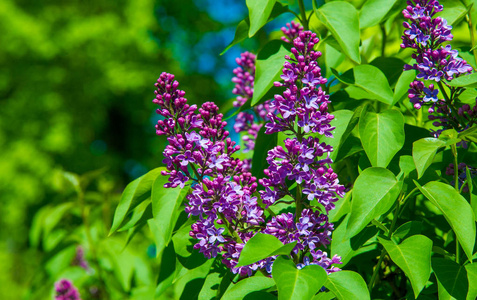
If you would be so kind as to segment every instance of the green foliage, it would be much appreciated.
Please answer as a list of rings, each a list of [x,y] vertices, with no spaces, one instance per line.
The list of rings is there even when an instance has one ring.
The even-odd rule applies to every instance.
[[[359,53],[359,49],[360,37],[358,12],[354,6],[349,3],[342,1],[333,1],[335,2],[330,2],[315,10],[315,14],[331,33],[338,43],[345,54],[351,59],[359,64],[361,60]]]
[[[372,220],[388,211],[395,202],[400,192],[400,183],[389,170],[382,168],[368,168],[362,172],[356,180],[353,190],[353,197],[351,205],[351,209],[347,226],[347,237],[350,238],[359,233]]]
[[[398,245],[391,241],[379,238],[378,239],[379,241],[384,247],[389,254],[391,258],[405,273],[411,282],[416,299],[424,287],[430,276],[431,272],[431,259],[432,241],[427,237],[420,235],[414,235],[404,240]]]
[[[273,279],[278,287],[279,299],[311,299],[321,288],[327,280],[327,275],[325,270],[321,266],[315,265],[309,265],[304,267],[300,270],[298,270],[293,262],[280,255],[274,262],[272,272]]]
[[[258,261],[272,256],[279,255],[288,255],[296,245],[296,242],[290,243],[285,245],[272,235],[258,233],[248,241],[244,247],[241,253],[237,267],[249,265]]]

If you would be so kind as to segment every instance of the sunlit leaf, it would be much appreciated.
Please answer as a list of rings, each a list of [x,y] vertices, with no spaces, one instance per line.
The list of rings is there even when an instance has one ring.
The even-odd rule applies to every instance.
[[[475,240],[476,228],[474,215],[470,204],[451,186],[445,183],[432,181],[421,187],[416,181],[414,181],[416,185],[427,198],[441,211],[452,228],[457,237],[461,246],[469,259],[472,257]]]
[[[318,18],[330,31],[335,39],[337,40],[343,51],[349,58],[358,63],[361,62],[359,51],[360,35],[358,12],[354,6],[349,3],[342,1],[333,1],[326,4],[315,10],[315,13]]]
[[[431,259],[432,241],[424,235],[415,235],[406,239],[397,245],[392,241],[378,237],[379,242],[383,245],[393,261],[402,269],[410,281],[416,298],[417,298],[424,287],[430,276],[431,272]]]
[[[334,293],[339,300],[356,299],[361,299],[363,300],[370,299],[369,291],[363,278],[358,273],[351,271],[344,271],[335,272],[328,275],[328,278],[324,286]]]
[[[394,156],[404,145],[404,119],[402,115],[399,111],[392,109],[380,113],[368,112],[366,114],[359,122],[359,131],[362,144],[365,151],[371,163],[375,167],[387,167],[387,166]]]
[[[238,263],[236,267],[244,266],[249,265],[263,259],[276,255],[289,255],[295,246],[297,242],[290,243],[285,245],[281,242],[274,236],[267,234],[258,233],[250,239],[245,245],[240,255]]]
[[[278,290],[279,300],[285,299],[289,300],[298,299],[311,299],[321,288],[327,280],[327,274],[323,267],[316,265],[309,265],[300,270],[298,270],[292,261],[281,256],[279,256],[275,261],[273,265],[272,272],[273,279],[276,283]]]

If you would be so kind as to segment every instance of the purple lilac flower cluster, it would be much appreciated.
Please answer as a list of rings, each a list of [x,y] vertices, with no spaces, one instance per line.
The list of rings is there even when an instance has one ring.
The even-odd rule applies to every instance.
[[[84,250],[82,246],[78,246],[76,249],[76,254],[72,264],[75,265],[79,266],[84,269],[87,270],[89,270],[89,265],[84,256]]]
[[[229,133],[224,129],[226,124],[214,103],[207,102],[199,109],[186,103],[185,92],[178,89],[178,83],[171,74],[162,73],[156,84],[156,98],[152,101],[159,106],[157,113],[162,116],[156,127],[156,134],[167,136],[169,144],[163,152],[168,171],[163,172],[169,179],[165,187],[182,187],[191,182],[191,192],[187,197],[186,213],[198,219],[191,227],[190,236],[199,241],[193,246],[208,258],[222,254],[222,262],[234,272],[243,275],[251,275],[254,270],[263,269],[270,273],[275,256],[247,266],[236,268],[240,254],[247,241],[258,232],[274,235],[284,243],[298,241],[291,254],[295,258],[302,257],[301,267],[311,263],[321,265],[329,272],[339,271],[332,264],[340,263],[340,257],[328,258],[327,253],[318,249],[329,244],[333,225],[329,223],[326,215],[306,204],[307,208],[297,214],[282,214],[265,221],[264,209],[258,204],[256,178],[249,173],[247,164],[231,156],[240,148],[228,138]],[[328,97],[318,85],[327,82],[322,76],[316,60],[321,54],[312,50],[317,41],[316,35],[310,32],[300,32],[294,41],[292,51],[294,58],[288,56],[284,71],[285,83],[274,85],[287,87],[284,96],[276,95],[268,110],[266,127],[268,133],[287,130],[297,134],[297,138],[285,140],[286,151],[280,147],[273,148],[268,155],[269,168],[264,173],[269,177],[259,180],[267,188],[259,193],[266,208],[289,192],[284,179],[297,181],[308,203],[315,198],[323,207],[326,212],[333,208],[337,196],[343,196],[344,190],[330,166],[332,162],[329,157],[332,147],[319,142],[318,138],[303,136],[317,133],[330,136],[333,129],[329,123],[334,117],[327,112]],[[241,95],[236,104],[242,104],[253,95],[253,89],[254,57],[246,53],[238,61],[240,67],[234,71],[237,77],[234,81],[237,85],[233,91]],[[283,106],[293,110],[293,118],[287,113]],[[294,129],[295,117],[298,119],[298,133]]]
[[[466,169],[469,169],[469,173],[472,179],[473,178],[477,175],[477,168],[475,168],[471,166],[464,163],[460,163],[459,165],[458,163],[457,173],[459,185],[459,189],[460,187],[464,193],[468,193],[469,191],[469,186],[466,184],[462,189],[462,185],[467,181],[467,173]],[[451,163],[446,169],[446,175],[454,177],[453,178],[454,181],[455,179],[456,174],[455,169],[455,165]]]
[[[413,69],[417,71],[417,79],[410,84],[409,95],[410,100],[416,109],[420,109],[423,105],[428,106],[429,120],[439,120],[433,124],[437,126],[442,126],[441,130],[434,131],[433,135],[437,137],[443,130],[453,128],[460,131],[468,127],[462,124],[466,122],[462,116],[463,111],[472,111],[469,106],[457,108],[458,104],[452,98],[438,99],[439,89],[433,84],[425,85],[424,80],[433,80],[442,88],[443,84],[460,76],[474,72],[472,67],[464,60],[458,56],[458,51],[452,49],[450,45],[441,45],[453,39],[451,32],[452,26],[448,25],[446,20],[440,17],[433,17],[444,8],[437,0],[413,0],[407,2],[408,6],[403,11],[404,17],[410,21],[403,23],[405,29],[402,41],[401,48],[411,48],[416,51],[412,55],[416,62],[412,65],[405,65],[404,69],[409,70]],[[448,87],[455,98],[463,91],[459,88]]]
[[[162,73],[156,84],[156,98],[152,101],[159,105],[158,114],[164,117],[156,126],[156,134],[161,135],[167,135],[169,143],[163,153],[165,158],[163,162],[167,165],[168,172],[164,171],[162,175],[169,176],[169,182],[165,187],[183,187],[190,182],[193,182],[192,191],[187,197],[188,201],[186,212],[191,216],[197,216],[198,220],[192,225],[190,236],[199,240],[193,247],[209,258],[222,254],[224,264],[231,268],[234,273],[249,274],[258,268],[259,264],[238,268],[234,268],[238,262],[238,258],[245,242],[253,236],[257,226],[263,221],[263,210],[258,206],[257,198],[252,196],[257,187],[256,179],[248,172],[246,163],[231,156],[240,148],[228,138],[229,132],[224,129],[227,123],[222,120],[222,114],[218,114],[218,107],[210,102],[204,103],[197,113],[195,105],[190,106],[186,103],[185,92],[177,89],[179,85],[172,74]]]
[[[286,26],[282,27],[281,30],[285,36],[280,38],[285,42],[291,44],[293,44],[293,42],[299,35],[303,30],[303,27],[299,23],[292,21],[291,23],[287,23]]]
[[[74,286],[71,281],[65,279],[61,279],[61,280],[55,283],[55,300],[81,300],[80,295],[78,291]]]
[[[453,40],[451,32],[452,26],[448,25],[446,20],[440,17],[433,18],[435,14],[443,10],[443,6],[436,0],[414,0],[406,2],[409,4],[403,12],[404,17],[410,21],[402,23],[406,29],[402,38],[403,42],[400,47],[416,49],[412,57],[417,61],[414,65],[406,65],[405,69],[414,69],[418,71],[417,79],[440,81],[443,78],[449,81],[461,75],[472,72],[472,67],[464,60],[458,57],[458,50],[452,50],[451,45],[442,46],[442,43]],[[435,95],[426,91],[425,94],[436,100]]]
[[[329,96],[325,94],[319,85],[328,82],[321,75],[321,70],[316,60],[322,54],[313,50],[315,44],[319,41],[315,34],[309,31],[301,31],[293,41],[292,56],[286,56],[282,78],[284,82],[276,82],[275,86],[285,87],[283,94],[275,96],[270,106],[276,109],[277,114],[268,114],[270,121],[265,125],[267,133],[287,131],[297,137],[285,139],[285,149],[279,145],[268,152],[267,161],[270,165],[264,172],[267,177],[258,181],[266,188],[260,192],[263,202],[267,207],[274,204],[286,195],[292,196],[287,185],[287,181],[296,182],[298,191],[295,199],[297,207],[304,203],[309,209],[297,210],[295,215],[290,213],[278,215],[268,222],[264,232],[275,236],[285,243],[297,241],[297,245],[293,251],[294,255],[301,251],[311,254],[311,263],[309,257],[305,256],[304,264],[320,264],[329,272],[340,270],[330,265],[340,262],[340,258],[336,256],[329,260],[326,252],[320,251],[317,247],[327,245],[333,229],[333,225],[329,223],[327,215],[311,209],[311,201],[315,200],[324,207],[326,213],[333,208],[338,196],[344,196],[344,186],[340,185],[336,174],[330,166],[332,161],[329,157],[332,147],[323,143],[319,143],[319,139],[309,135],[316,133],[327,136],[332,136],[331,131],[335,128],[329,125],[334,116],[328,113]],[[302,193],[307,198],[304,202]]]

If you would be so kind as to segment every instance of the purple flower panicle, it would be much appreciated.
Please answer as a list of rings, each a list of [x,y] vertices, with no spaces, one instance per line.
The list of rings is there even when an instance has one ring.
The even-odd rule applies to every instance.
[[[403,23],[405,29],[402,39],[401,48],[410,48],[414,50],[412,57],[417,62],[412,65],[405,65],[404,70],[417,70],[417,79],[411,83],[408,92],[409,100],[417,110],[427,105],[430,120],[436,120],[433,125],[441,128],[431,133],[437,138],[442,131],[453,128],[460,132],[476,123],[475,114],[477,106],[471,109],[468,104],[463,105],[451,99],[443,99],[439,97],[439,89],[433,84],[425,85],[424,80],[434,81],[440,86],[460,76],[472,73],[473,69],[467,62],[458,56],[458,52],[449,45],[442,44],[453,39],[451,32],[452,27],[442,17],[435,17],[435,14],[443,10],[443,6],[436,0],[410,0],[407,7],[403,11],[403,15],[408,21]],[[451,98],[463,92],[463,88],[449,87]],[[461,143],[466,148],[466,142]]]
[[[187,104],[184,91],[178,89],[179,84],[170,73],[162,73],[156,84],[156,98],[152,101],[160,107],[156,111],[161,117],[156,126],[156,134],[167,136],[168,144],[163,153],[167,170],[161,174],[169,177],[166,188],[190,186],[190,192],[187,196],[186,212],[197,220],[191,226],[190,236],[198,241],[193,247],[210,259],[221,254],[223,263],[234,273],[250,276],[258,269],[264,269],[270,273],[275,257],[271,257],[247,266],[237,268],[238,260],[245,244],[258,232],[274,235],[284,243],[298,242],[290,255],[308,258],[301,264],[319,264],[329,272],[340,270],[331,264],[341,263],[339,257],[328,258],[327,253],[320,250],[329,244],[333,225],[329,223],[327,215],[309,205],[307,209],[293,214],[282,214],[267,220],[264,208],[272,205],[289,193],[285,180],[293,180],[303,188],[303,201],[316,200],[327,212],[333,208],[338,196],[343,196],[344,190],[332,168],[329,156],[332,147],[309,135],[316,133],[330,137],[333,128],[329,123],[334,117],[327,112],[329,100],[319,85],[327,81],[322,77],[316,60],[321,54],[312,49],[318,41],[316,35],[308,31],[304,32],[298,24],[292,23],[289,27],[287,37],[294,38],[292,51],[293,57],[287,56],[282,79],[286,82],[274,84],[287,88],[282,95],[276,95],[275,99],[253,108],[253,114],[241,111],[233,128],[238,132],[247,131],[246,146],[251,151],[261,125],[256,122],[264,119],[267,133],[289,130],[298,136],[285,141],[286,149],[277,147],[269,151],[267,160],[270,165],[265,172],[267,176],[259,181],[266,189],[257,193],[257,180],[249,171],[249,162],[232,157],[239,148],[231,139],[216,105],[210,102],[205,103],[199,108]],[[254,61],[256,56],[245,52],[236,62],[240,65],[234,70],[236,87],[233,92],[239,96],[233,106],[241,106],[253,96]]]
[[[80,295],[78,291],[74,286],[71,281],[65,279],[61,279],[61,280],[55,283],[55,300],[81,300]]]

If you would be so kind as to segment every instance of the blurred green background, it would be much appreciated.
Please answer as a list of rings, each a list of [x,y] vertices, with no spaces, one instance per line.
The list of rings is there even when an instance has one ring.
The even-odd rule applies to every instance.
[[[154,126],[157,120],[152,102],[155,81],[161,72],[166,71],[176,75],[191,102],[215,101],[220,105],[230,105],[234,60],[241,52],[240,47],[235,47],[224,56],[218,55],[234,37],[235,25],[248,13],[244,1],[226,1],[192,0],[170,1],[164,0],[104,1],[54,0],[42,1],[20,0],[1,0],[0,5],[0,242],[0,299],[19,299],[26,292],[42,258],[42,251],[30,246],[29,231],[36,213],[45,205],[62,203],[66,196],[62,176],[63,170],[80,174],[107,166],[107,171],[101,175],[116,198],[127,183],[161,164],[164,139],[155,136]]]

